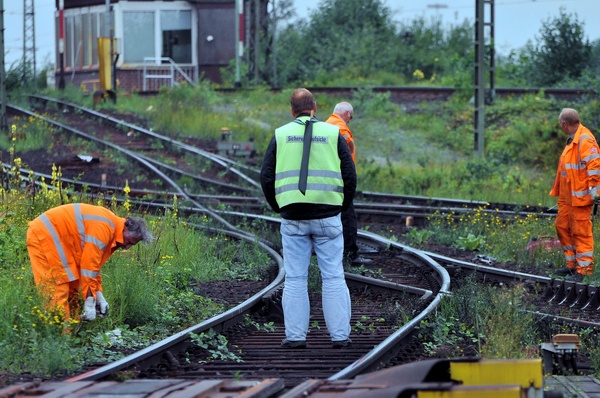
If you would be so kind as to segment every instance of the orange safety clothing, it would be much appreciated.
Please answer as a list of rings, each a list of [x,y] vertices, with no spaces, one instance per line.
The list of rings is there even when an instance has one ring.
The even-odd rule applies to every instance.
[[[353,136],[349,128],[343,119],[338,115],[334,113],[325,122],[331,124],[338,126],[340,130],[340,133],[344,138],[348,147],[354,163],[356,164],[356,151]]]
[[[555,223],[556,230],[565,256],[567,267],[576,269],[581,275],[591,275],[593,271],[594,245],[592,231],[591,212],[593,203],[590,193],[597,192],[600,187],[600,150],[593,134],[587,128],[580,124],[573,137],[569,139],[560,157],[554,183],[549,196],[558,196],[558,213]]]
[[[47,211],[29,223],[27,234],[27,244],[35,282],[42,294],[49,295],[49,304],[63,310],[66,318],[70,317],[69,300],[73,301],[74,291],[81,291],[85,299],[89,292],[96,300],[96,292],[102,291],[102,279],[100,272],[103,265],[124,240],[123,235],[126,219],[117,216],[109,210],[102,207],[80,203],[59,206]]]

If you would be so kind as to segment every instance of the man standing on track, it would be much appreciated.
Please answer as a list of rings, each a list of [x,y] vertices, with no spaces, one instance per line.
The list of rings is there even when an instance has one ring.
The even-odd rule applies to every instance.
[[[150,242],[153,236],[147,231],[145,220],[131,217],[121,218],[104,207],[81,203],[58,206],[47,211],[29,223],[27,234],[27,245],[35,281],[40,292],[49,302],[49,307],[62,311],[65,320],[71,319],[71,311],[78,306],[79,294],[80,290],[86,303],[80,320],[93,321],[97,313],[101,316],[106,316],[109,306],[103,295],[101,269],[103,265],[118,248],[127,249],[141,241]]]
[[[344,263],[350,262],[356,265],[364,265],[370,263],[370,261],[359,256],[357,242],[357,218],[353,203],[351,203],[346,210],[342,211],[341,216],[344,239]],[[332,115],[325,122],[336,126],[340,128],[340,133],[345,140],[355,165],[356,165],[356,150],[353,135],[348,126],[349,122],[353,119],[353,108],[351,104],[347,102],[341,102],[335,105]]]
[[[285,277],[282,303],[286,338],[282,342],[282,348],[305,348],[310,316],[310,304],[308,292],[308,276],[312,250],[316,253],[322,281],[322,304],[325,321],[335,349],[351,345],[350,332],[351,302],[343,271],[343,235],[340,213],[351,204],[356,188],[356,174],[351,155],[337,127],[317,120],[314,115],[318,107],[311,92],[301,87],[293,92],[290,99],[291,113],[295,120],[277,129],[265,153],[261,173],[261,184],[266,199],[274,211],[281,214],[281,231]]]
[[[581,122],[576,109],[564,108],[559,115],[559,123],[561,128],[569,137],[566,145],[560,157],[554,184],[550,192],[550,196],[558,196],[558,213],[555,223],[557,234],[562,246],[566,261],[566,267],[556,270],[555,274],[568,277],[573,280],[580,281],[585,277],[593,274],[594,246],[591,217],[592,205],[600,203],[600,151],[594,135]]]

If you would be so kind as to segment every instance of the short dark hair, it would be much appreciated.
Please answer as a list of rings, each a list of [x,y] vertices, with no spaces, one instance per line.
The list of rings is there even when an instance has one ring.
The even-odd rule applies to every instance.
[[[308,112],[312,111],[315,107],[315,102],[313,94],[308,90],[304,88],[299,88],[294,90],[290,98],[290,103],[292,111],[295,116],[303,112]]]
[[[125,227],[129,232],[132,237],[147,243],[150,242],[154,239],[153,235],[148,231],[145,220],[140,218],[127,217],[125,223]]]

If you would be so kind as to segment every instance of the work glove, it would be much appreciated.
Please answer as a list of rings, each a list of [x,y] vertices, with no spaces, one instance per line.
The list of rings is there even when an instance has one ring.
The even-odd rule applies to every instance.
[[[94,321],[96,317],[96,302],[92,296],[86,298],[84,305],[84,309],[81,318],[82,321]]]
[[[106,317],[108,312],[109,306],[108,302],[105,299],[102,292],[98,291],[96,293],[96,310],[97,314],[101,317]]]
[[[590,193],[592,201],[595,203],[593,204],[600,204],[600,194],[596,191],[591,191]]]

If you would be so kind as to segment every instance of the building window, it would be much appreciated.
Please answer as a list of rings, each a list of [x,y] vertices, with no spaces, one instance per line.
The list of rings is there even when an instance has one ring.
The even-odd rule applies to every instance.
[[[177,63],[192,63],[191,18],[191,11],[187,10],[180,10],[178,11],[161,11],[160,16],[160,25],[162,45],[161,56],[170,58]]]
[[[124,62],[129,63],[142,63],[145,57],[155,57],[154,44],[155,31],[154,24],[154,12],[123,12],[123,30]]]

